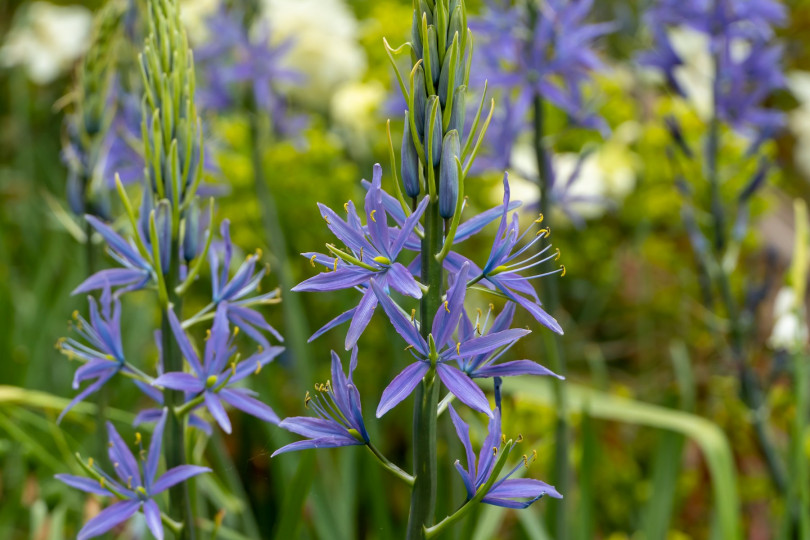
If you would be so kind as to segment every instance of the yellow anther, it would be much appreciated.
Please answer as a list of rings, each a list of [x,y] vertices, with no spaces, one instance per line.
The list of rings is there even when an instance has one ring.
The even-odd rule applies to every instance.
[[[363,260],[364,256],[364,249],[361,245],[360,252],[360,257],[359,257],[361,261]]]
[[[215,516],[214,521],[216,526],[219,527],[221,526],[224,520],[226,513],[225,509],[220,509]]]
[[[263,252],[261,248],[256,248],[255,252],[255,256],[257,259],[261,259]]]
[[[502,443],[506,444],[506,437],[504,433],[501,434],[501,439]]]
[[[490,310],[494,310],[495,308],[494,304],[491,303],[488,305],[489,309]]]
[[[79,331],[83,330],[83,323],[80,321],[79,321],[76,327],[78,331]]]
[[[140,432],[136,432],[135,435],[135,444],[137,445],[142,443],[142,437]]]
[[[334,261],[333,267],[333,271],[336,271],[338,266],[339,258],[335,258]]]
[[[210,375],[206,380],[206,388],[210,388],[216,385],[217,381],[218,380],[216,375]]]
[[[343,206],[345,211],[348,213],[349,211],[349,204],[347,201]]]
[[[556,255],[554,260],[557,261],[561,257],[561,253],[559,248],[556,248]]]
[[[310,262],[313,268],[314,266],[315,268],[315,261],[317,257],[317,253],[316,255],[314,255],[310,258]]]
[[[373,209],[369,215],[369,216],[372,221],[376,223],[375,214],[376,216],[376,209]]]
[[[519,443],[523,441],[523,437],[522,434],[519,434],[516,440],[517,443]]]
[[[447,312],[450,313],[449,304],[449,302],[447,301],[444,302],[444,307]]]
[[[566,274],[566,269],[565,265],[561,265],[562,272],[561,273],[561,277],[564,277]]]
[[[527,469],[529,467],[529,463],[527,455],[524,454],[522,457],[524,465]]]
[[[92,457],[90,457],[87,462],[88,466],[88,467],[92,468],[94,464],[94,461]]]
[[[409,345],[403,350],[406,351],[413,348],[413,345]]]
[[[127,483],[127,487],[130,489],[132,489],[132,476],[128,476]]]
[[[238,326],[236,327],[234,327],[233,335],[235,338],[238,334],[240,330]]]
[[[78,310],[74,310],[72,313],[72,318],[78,320],[79,314]]]
[[[261,362],[257,361],[256,364],[256,370],[255,368],[254,374],[258,375],[260,372],[262,368],[262,366]]]
[[[246,258],[246,261],[249,262],[253,260],[254,256],[253,254],[249,254]]]
[[[113,465],[115,469],[116,467],[116,470],[119,466],[120,468],[120,463],[118,462],[114,462]]]
[[[493,456],[497,456],[498,450],[498,448],[497,447],[493,447]]]
[[[416,309],[414,308],[412,308],[411,313],[411,322],[414,322],[416,313]]]
[[[210,329],[206,329],[206,335],[205,340],[207,341],[211,336],[211,331]]]
[[[475,330],[478,335],[482,335],[482,332],[481,327],[479,322],[476,322],[475,329]]]
[[[535,223],[539,224],[543,222],[544,218],[544,215],[541,213],[540,213],[538,218],[535,221]]]
[[[322,217],[326,222],[328,226],[329,222],[330,224],[329,219],[326,215],[323,215]]]
[[[532,454],[532,461],[535,461],[537,458],[537,453],[536,449],[533,449]]]
[[[483,315],[482,310],[480,308],[476,308],[476,310],[478,317],[482,317]]]
[[[307,391],[305,397],[305,408],[308,408],[308,404],[311,400],[312,399],[310,395],[309,391]]]
[[[99,484],[102,489],[105,489],[105,477],[104,479],[103,477],[99,479]]]
[[[550,229],[551,228],[547,227],[539,230],[536,234],[536,236],[541,236],[541,235],[545,238],[549,237],[551,233]]]
[[[234,376],[236,373],[236,362],[231,362],[230,364],[231,372],[231,376]]]
[[[461,343],[457,341],[456,348],[457,355],[460,355],[460,347]]]
[[[262,345],[258,345],[257,348],[257,352],[260,353],[264,351],[262,350],[264,350]]]

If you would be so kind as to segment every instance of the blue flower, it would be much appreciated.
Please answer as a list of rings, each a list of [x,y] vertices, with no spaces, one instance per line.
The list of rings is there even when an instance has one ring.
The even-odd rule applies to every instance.
[[[447,293],[446,300],[437,310],[432,326],[429,341],[422,337],[415,321],[409,318],[373,279],[371,285],[383,309],[397,332],[404,338],[416,360],[397,375],[383,392],[376,413],[379,418],[407,397],[416,387],[431,368],[431,356],[434,356],[436,372],[444,385],[461,401],[475,410],[491,415],[489,403],[482,390],[473,382],[469,376],[451,364],[462,358],[488,354],[504,346],[508,346],[530,332],[522,329],[510,329],[490,333],[486,336],[472,337],[463,341],[454,342],[452,338],[463,312],[469,265],[465,263]]]
[[[536,293],[529,280],[543,277],[556,273],[564,274],[565,268],[561,267],[554,271],[537,274],[529,277],[524,277],[518,273],[537,266],[559,257],[558,251],[545,255],[551,248],[550,244],[535,254],[517,263],[512,262],[527,251],[537,242],[549,234],[549,229],[540,229],[533,240],[515,251],[515,247],[523,239],[530,229],[520,233],[517,213],[513,213],[511,221],[508,216],[509,211],[510,193],[507,174],[504,174],[504,204],[500,224],[487,261],[479,276],[474,281],[484,279],[495,287],[510,300],[518,304],[529,312],[539,322],[553,331],[563,335],[563,330],[554,318],[542,309]],[[542,217],[534,222],[538,224],[542,221]]]
[[[57,423],[61,422],[63,416],[78,403],[97,391],[121,370],[126,370],[124,353],[121,340],[120,324],[121,308],[120,302],[116,297],[113,301],[109,287],[105,287],[101,299],[101,311],[95,298],[88,296],[90,316],[90,323],[76,311],[73,316],[76,322],[72,325],[83,339],[83,342],[72,338],[60,339],[57,343],[57,348],[70,358],[76,358],[85,363],[74,373],[73,388],[78,389],[81,382],[90,379],[95,380],[71,400],[58,417]]]
[[[508,351],[515,342],[512,342],[502,349],[483,354],[471,355],[457,359],[458,367],[471,378],[482,378],[525,375],[550,375],[561,379],[565,379],[532,360],[517,360],[495,364]],[[484,333],[483,329],[487,326],[492,310],[492,306],[482,322],[480,309],[474,325],[465,310],[458,328],[459,341],[463,343],[484,335],[493,335],[508,329],[511,325],[515,311],[515,304],[508,301],[502,312],[496,317],[488,330]]]
[[[325,205],[319,204],[322,215],[331,231],[344,243],[349,253],[344,252],[332,246],[327,246],[337,255],[331,256],[318,253],[303,253],[313,264],[318,263],[326,267],[327,271],[308,279],[294,287],[292,291],[329,291],[359,287],[363,288],[363,296],[357,307],[341,315],[318,332],[313,338],[336,325],[351,319],[351,324],[345,340],[346,350],[353,348],[376,309],[377,297],[368,285],[372,278],[384,289],[391,288],[400,293],[415,298],[421,298],[422,292],[419,284],[408,269],[397,261],[406,244],[410,240],[427,205],[427,197],[422,200],[412,214],[405,219],[399,230],[389,227],[387,211],[381,186],[382,168],[377,163],[374,167],[373,181],[365,199],[366,226],[362,224],[351,200],[345,206],[348,215],[346,221]]]
[[[318,418],[304,417],[293,417],[282,420],[279,426],[309,439],[289,444],[275,451],[272,456],[291,451],[313,448],[326,448],[368,444],[369,438],[363,419],[359,392],[354,384],[352,376],[357,364],[357,348],[353,348],[351,356],[348,377],[344,374],[342,364],[338,355],[332,350],[332,381],[316,386],[320,394],[313,397],[307,391],[306,406],[314,411]]]
[[[256,263],[260,257],[260,252],[249,255],[236,271],[233,277],[229,280],[229,273],[233,251],[233,247],[229,231],[229,220],[225,219],[221,225],[222,245],[209,251],[209,263],[211,271],[212,293],[212,301],[217,306],[226,306],[228,319],[266,349],[270,344],[259,330],[270,332],[279,342],[285,341],[277,330],[270,325],[258,311],[249,306],[277,301],[279,294],[277,290],[253,297],[247,296],[259,289],[261,281],[267,270],[263,267],[256,272]]]
[[[191,366],[193,373],[179,372],[171,372],[161,375],[154,381],[153,385],[185,392],[187,396],[186,403],[196,398],[205,406],[226,434],[231,432],[231,424],[222,402],[232,406],[267,422],[278,423],[279,419],[270,407],[254,398],[255,393],[243,388],[230,388],[233,384],[260,370],[283,351],[283,347],[272,347],[266,350],[261,350],[238,363],[229,361],[234,354],[233,339],[228,326],[227,303],[222,301],[217,309],[209,337],[206,342],[203,364],[200,360],[172,309],[168,308],[167,313],[171,328],[182,353]]]
[[[167,471],[156,479],[167,412],[165,408],[154,431],[148,453],[144,460],[144,449],[140,448],[141,466],[114,427],[108,421],[107,426],[109,438],[109,458],[114,467],[118,481],[90,462],[87,469],[96,479],[57,473],[56,478],[70,486],[92,494],[112,497],[116,497],[119,501],[106,508],[85,524],[78,534],[78,540],[83,540],[99,536],[126,521],[139,510],[143,512],[148,527],[157,540],[164,539],[160,509],[153,498],[175,485],[197,475],[212,471],[208,467],[189,465],[181,465]]]
[[[455,463],[455,467],[461,476],[467,492],[468,501],[491,479],[497,459],[498,452],[512,450],[507,447],[502,447],[501,420],[500,408],[496,408],[489,421],[488,432],[477,458],[473,451],[469,433],[469,428],[450,404],[449,411],[457,434],[465,449],[467,468],[462,467],[458,459]],[[523,465],[528,466],[528,460],[524,456],[525,461],[516,466],[502,478],[494,482],[484,496],[481,502],[495,506],[521,509],[529,506],[546,495],[555,498],[563,497],[554,487],[538,480],[521,478],[515,479],[509,478]]]

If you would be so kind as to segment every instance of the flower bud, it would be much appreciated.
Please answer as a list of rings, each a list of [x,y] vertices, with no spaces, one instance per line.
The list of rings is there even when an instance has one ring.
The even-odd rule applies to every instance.
[[[457,5],[450,13],[450,21],[448,26],[447,43],[448,52],[454,36],[458,33],[459,46],[464,45],[464,39],[466,35],[466,28],[463,27],[463,20],[461,6]]]
[[[466,109],[466,86],[462,85],[456,88],[453,97],[453,101],[450,120],[448,126],[448,131],[453,130],[458,131],[460,138],[464,130],[464,126]]]
[[[197,201],[194,201],[189,207],[185,217],[185,226],[183,240],[183,256],[187,263],[191,261],[197,256],[199,244],[200,233],[199,229],[200,225],[200,213]]]
[[[433,127],[432,148],[431,156],[428,156],[428,138],[430,135],[430,119],[434,105],[439,97],[434,95],[428,98],[425,114],[425,121],[424,138],[426,142],[425,149],[426,156],[428,163],[434,167],[438,166],[441,159],[442,147],[442,114],[441,107],[436,107],[436,114]]]
[[[431,74],[434,87],[438,84],[441,71],[438,52],[438,45],[436,29],[433,25],[428,26],[427,39],[427,45],[429,48],[429,54]]]
[[[68,173],[66,191],[67,200],[72,212],[76,215],[80,216],[85,213],[85,191],[83,183],[79,174],[74,168],[70,167]]]
[[[150,226],[149,224],[150,216],[154,207],[153,198],[153,193],[146,189],[144,189],[139,214],[138,227],[141,238],[148,242],[150,241]]]
[[[419,23],[421,26],[422,14],[426,14],[427,20],[427,25],[433,25],[434,23],[433,13],[425,0],[419,0]]]
[[[168,273],[170,264],[171,246],[171,206],[168,200],[162,198],[158,203],[154,212],[157,237],[151,241],[158,241],[158,247],[161,266],[164,274]]]
[[[415,10],[413,16],[411,34],[412,34],[411,41],[415,57],[414,62],[417,60],[422,58],[423,52],[423,48],[421,36],[421,19]]]
[[[401,149],[401,174],[405,192],[410,197],[415,197],[419,195],[420,189],[419,173],[418,169],[419,163],[419,158],[415,148],[406,112],[404,131]]]
[[[441,102],[441,106],[444,107],[447,100],[449,80],[451,72],[457,74],[458,70],[457,68],[461,59],[457,57],[453,59],[453,63],[451,65],[451,47],[448,47],[448,52],[445,54],[444,61],[441,71],[438,89],[438,94]],[[454,86],[460,85],[460,80],[457,75],[454,75]]]
[[[425,76],[422,64],[416,70],[414,77],[414,105],[415,123],[420,140],[424,142],[424,128],[426,121],[425,117],[427,96],[425,82]]]
[[[459,194],[459,174],[456,159],[460,154],[460,143],[458,131],[452,130],[447,133],[444,138],[440,171],[439,200],[439,212],[442,218],[448,219],[453,217],[455,210]]]

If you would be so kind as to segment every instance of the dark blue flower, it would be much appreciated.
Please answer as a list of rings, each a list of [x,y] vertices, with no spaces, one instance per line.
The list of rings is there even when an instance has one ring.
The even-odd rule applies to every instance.
[[[84,540],[99,536],[126,521],[139,510],[143,512],[147,525],[153,535],[159,540],[164,538],[160,509],[153,498],[171,487],[190,478],[212,470],[206,467],[190,465],[181,465],[167,471],[162,475],[156,478],[161,452],[162,440],[167,412],[165,408],[154,430],[148,454],[140,446],[140,464],[113,426],[108,421],[107,426],[109,438],[109,458],[114,467],[118,481],[91,462],[87,467],[95,479],[59,473],[56,478],[70,486],[92,494],[111,497],[116,497],[119,501],[106,508],[86,523],[78,534],[78,540]]]
[[[306,406],[315,412],[318,418],[306,417],[293,417],[282,420],[279,426],[292,432],[307,437],[307,439],[289,444],[275,451],[272,456],[291,451],[313,448],[325,448],[367,444],[370,440],[363,421],[359,392],[354,384],[352,376],[357,364],[357,348],[353,348],[351,356],[348,377],[344,374],[342,364],[338,355],[332,350],[332,381],[316,386],[319,394],[313,397],[307,391]]]
[[[488,354],[504,346],[508,346],[530,332],[523,329],[509,329],[490,333],[484,336],[472,337],[463,341],[452,341],[464,308],[469,264],[464,263],[446,295],[446,301],[439,307],[434,318],[429,341],[422,337],[414,319],[407,316],[402,310],[375,281],[371,280],[371,287],[375,292],[382,307],[397,332],[404,338],[416,360],[397,375],[383,392],[376,414],[379,418],[407,397],[412,392],[434,364],[440,380],[458,399],[475,410],[491,415],[490,405],[482,390],[474,383],[468,375],[452,365],[462,358]]]
[[[372,183],[365,200],[366,225],[363,225],[351,201],[344,205],[348,215],[346,221],[325,205],[319,204],[322,215],[330,229],[346,246],[348,253],[331,246],[334,256],[317,253],[303,253],[313,264],[318,263],[326,267],[327,271],[308,279],[294,287],[292,291],[327,291],[363,287],[363,296],[356,308],[343,314],[329,324],[316,335],[347,320],[352,320],[346,339],[345,345],[348,350],[354,346],[370,320],[376,308],[377,297],[367,284],[373,277],[379,286],[385,289],[391,288],[400,293],[415,298],[421,298],[422,292],[419,284],[408,269],[397,261],[406,244],[410,240],[427,205],[427,198],[423,199],[411,215],[403,221],[400,229],[393,228],[388,225],[388,215],[381,184],[382,168],[376,163]]]
[[[238,363],[229,361],[234,356],[233,337],[228,327],[227,302],[222,302],[218,306],[210,333],[206,341],[204,356],[202,364],[171,307],[167,309],[169,322],[180,349],[192,369],[192,373],[182,372],[171,372],[163,374],[154,381],[153,385],[185,392],[187,396],[186,403],[196,398],[205,406],[222,429],[227,433],[231,433],[231,424],[222,402],[228,403],[232,406],[267,422],[278,423],[279,419],[270,407],[254,398],[255,393],[243,388],[230,387],[253,373],[257,373],[283,351],[283,347],[273,347],[256,353]]]
[[[492,476],[499,452],[512,449],[502,445],[501,414],[499,407],[495,409],[489,421],[488,432],[477,458],[473,450],[469,434],[469,428],[450,404],[449,411],[457,434],[465,449],[467,468],[462,467],[459,460],[455,461],[455,466],[462,478],[469,500],[473,498]],[[524,464],[528,466],[528,458],[524,462],[517,465],[508,473],[494,482],[484,496],[481,502],[496,506],[521,509],[529,506],[546,495],[555,498],[562,498],[561,494],[553,487],[539,480],[519,478],[515,479],[509,478]]]

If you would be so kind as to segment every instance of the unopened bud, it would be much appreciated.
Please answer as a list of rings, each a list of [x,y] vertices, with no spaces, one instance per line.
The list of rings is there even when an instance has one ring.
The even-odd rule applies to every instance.
[[[466,28],[463,27],[462,9],[460,5],[457,5],[450,13],[450,21],[448,27],[447,41],[448,47],[448,51],[454,35],[458,34],[459,44],[463,46],[466,33]]]
[[[431,25],[432,26],[428,26],[427,38],[427,42],[426,46],[429,47],[429,55],[432,79],[434,87],[438,84],[441,71],[441,68],[439,60],[437,35],[435,27]]]
[[[165,199],[159,201],[154,212],[155,218],[155,226],[157,234],[157,238],[152,240],[158,242],[159,253],[162,271],[165,275],[169,270],[171,250],[171,226],[172,228],[171,207],[169,201]]]
[[[460,154],[460,144],[458,132],[453,130],[444,135],[442,157],[440,170],[439,201],[439,212],[441,216],[446,219],[452,218],[454,214],[459,194],[459,174],[456,159]]]
[[[415,57],[414,61],[422,58],[423,50],[421,35],[421,18],[416,10],[414,11],[413,16],[411,34],[412,32],[412,44]]]
[[[67,199],[69,205],[74,214],[81,216],[85,213],[85,188],[80,175],[75,169],[70,168],[68,172],[66,191]]]
[[[431,132],[430,125],[430,121],[434,105],[439,97],[434,95],[428,98],[425,114],[425,137],[426,144],[425,148],[428,164],[434,167],[438,166],[441,159],[442,149],[442,116],[441,107],[436,106],[436,113],[432,133],[432,141],[431,156],[428,155],[428,138]]]
[[[150,216],[154,208],[153,195],[152,190],[144,189],[142,196],[141,206],[139,214],[138,226],[140,235],[145,241],[150,238],[149,233],[150,228],[149,223]]]
[[[199,243],[199,222],[200,212],[196,201],[190,205],[185,218],[185,227],[183,239],[183,255],[185,260],[189,262],[195,258],[197,254]]]
[[[424,132],[427,95],[426,90],[426,80],[423,65],[419,65],[414,74],[414,105],[415,123],[420,140],[424,141]]]
[[[415,197],[419,195],[420,189],[419,173],[418,169],[419,163],[419,158],[414,144],[406,112],[406,118],[401,149],[401,174],[405,192],[410,197]]]
[[[466,86],[462,85],[457,87],[454,93],[451,115],[448,125],[448,131],[453,130],[458,131],[460,139],[464,129],[464,127],[466,108]]]
[[[450,74],[457,72],[457,67],[460,60],[458,57],[452,58],[454,56],[451,52],[451,46],[448,46],[448,50],[444,58],[444,62],[441,69],[438,90],[438,94],[441,101],[441,106],[444,107],[447,101],[448,89]],[[454,86],[459,85],[459,80],[454,76]]]

